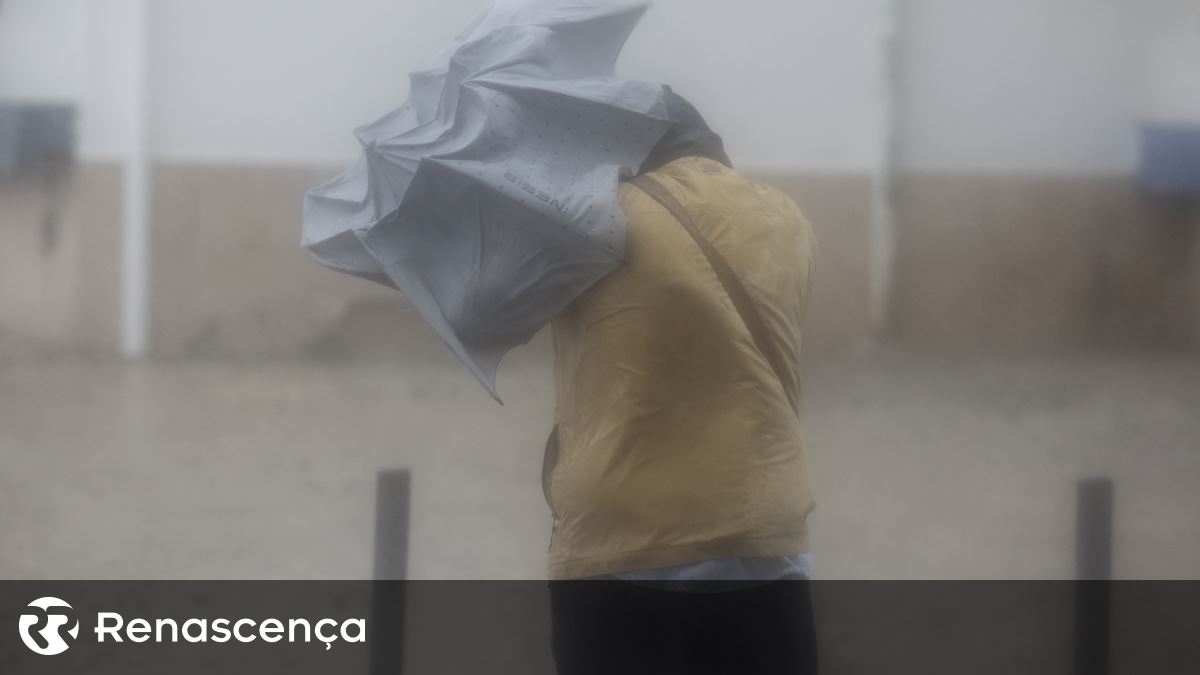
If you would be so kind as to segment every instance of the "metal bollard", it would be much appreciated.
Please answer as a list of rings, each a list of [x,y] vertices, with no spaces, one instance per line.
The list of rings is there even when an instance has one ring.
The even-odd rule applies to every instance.
[[[411,488],[411,473],[406,469],[380,471],[377,482],[375,548],[375,578],[372,598],[373,608],[372,613],[370,675],[401,675],[403,667],[403,651],[405,620],[405,595]]]
[[[1076,589],[1074,663],[1074,675],[1107,675],[1109,668],[1110,626],[1110,602],[1112,567],[1112,547],[1114,491],[1111,479],[1104,478],[1083,481],[1079,483],[1077,498]]]

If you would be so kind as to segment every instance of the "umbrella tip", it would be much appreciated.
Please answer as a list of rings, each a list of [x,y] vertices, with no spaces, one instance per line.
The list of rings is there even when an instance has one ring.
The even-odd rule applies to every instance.
[[[499,394],[494,380],[488,380],[483,378],[479,378],[479,381],[487,392],[495,402],[502,406],[505,405]]]

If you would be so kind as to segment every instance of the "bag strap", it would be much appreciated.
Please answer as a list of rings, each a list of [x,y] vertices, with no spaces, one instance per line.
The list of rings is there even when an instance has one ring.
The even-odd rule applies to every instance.
[[[541,480],[544,496],[554,518],[555,525],[557,528],[558,516],[554,509],[550,492],[553,474],[558,462],[560,450],[559,445],[559,425],[555,424],[546,440],[543,459]]]
[[[776,347],[752,297],[736,273],[725,258],[698,228],[688,212],[658,181],[647,175],[641,175],[630,181],[636,186],[668,210],[675,219],[687,230],[708,260],[749,332],[756,347],[768,363],[786,393],[788,389],[784,386],[786,369],[783,356]],[[795,410],[795,402],[788,396],[790,402]]]

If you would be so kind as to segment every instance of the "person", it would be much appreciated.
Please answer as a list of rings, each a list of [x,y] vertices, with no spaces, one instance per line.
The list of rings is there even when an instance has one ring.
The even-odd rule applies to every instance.
[[[557,424],[547,444],[542,483],[554,518],[549,560],[553,652],[560,674],[622,673],[816,673],[816,637],[808,581],[812,563],[805,524],[813,506],[800,419],[800,345],[817,245],[811,226],[795,203],[778,191],[752,182],[735,172],[721,141],[691,104],[667,88],[670,127],[634,180],[621,184],[621,204],[628,217],[627,263],[582,294],[553,320]]]

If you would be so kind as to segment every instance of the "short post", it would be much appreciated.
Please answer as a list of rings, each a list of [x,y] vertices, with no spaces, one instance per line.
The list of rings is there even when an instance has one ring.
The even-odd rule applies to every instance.
[[[404,580],[407,576],[407,557],[411,484],[411,473],[408,469],[382,470],[377,478],[375,548],[375,580]]]
[[[401,675],[403,666],[403,649],[405,620],[405,594],[411,487],[411,472],[406,469],[380,471],[377,481],[375,543],[375,573],[371,635],[371,675]]]
[[[1074,675],[1107,675],[1109,670],[1110,608],[1114,490],[1111,479],[1101,478],[1079,482],[1077,499],[1076,588]]]

